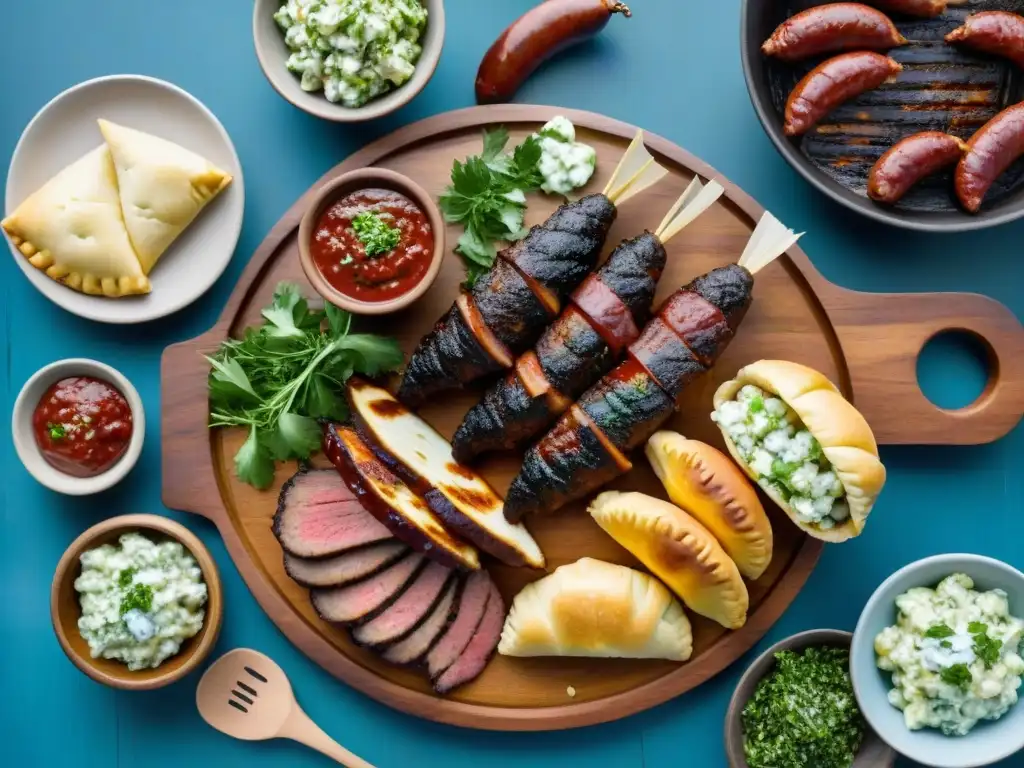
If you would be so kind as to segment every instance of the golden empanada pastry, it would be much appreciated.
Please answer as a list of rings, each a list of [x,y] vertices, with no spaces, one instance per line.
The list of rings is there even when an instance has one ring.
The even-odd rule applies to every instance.
[[[758,579],[770,565],[773,549],[773,534],[770,522],[754,489],[742,471],[724,454],[706,443],[687,439],[680,434],[669,431],[660,431],[651,437],[645,449],[649,461],[673,502],[692,515],[710,531],[737,565],[742,574],[751,579]]]
[[[209,202],[231,183],[232,177],[200,156],[170,141],[100,119],[99,125],[114,162],[125,224],[133,247],[144,272],[148,275],[160,257],[177,237],[186,229]]]
[[[125,228],[114,168],[108,148],[104,144],[60,172],[26,200],[0,224],[30,263],[53,279],[83,293],[113,297],[150,293],[150,284],[135,255]]]
[[[684,661],[690,657],[693,645],[691,627],[682,607],[666,587],[649,575],[626,567],[584,557],[575,563],[561,566],[551,574],[526,586],[515,598],[505,623],[498,649],[501,654],[511,656],[561,656],[659,658]]]
[[[690,609],[731,629],[737,629],[745,624],[749,601],[748,591],[736,565],[708,530],[687,513],[670,503],[636,492],[625,493],[609,491],[601,494],[590,504],[589,511],[596,522],[621,545],[635,556],[676,594]]]

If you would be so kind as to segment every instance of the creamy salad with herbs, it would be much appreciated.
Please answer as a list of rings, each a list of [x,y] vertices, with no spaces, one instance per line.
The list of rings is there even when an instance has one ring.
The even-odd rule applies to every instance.
[[[887,696],[893,705],[903,711],[908,729],[935,728],[950,736],[965,736],[982,720],[998,720],[1016,703],[1024,672],[1021,643],[1024,638],[1024,620],[1011,615],[1006,593],[1001,590],[975,591],[973,579],[963,574],[953,574],[942,580],[936,588],[912,588],[895,600],[898,612],[897,625],[886,627],[874,641],[878,668],[892,673],[893,688]]]
[[[740,389],[735,400],[723,402],[712,414],[711,418],[726,430],[743,460],[756,476],[758,484],[782,497],[801,521],[828,530],[848,519],[850,512],[845,496],[845,489],[818,442],[784,401],[754,385],[747,384]]]
[[[569,119],[563,116],[557,116],[543,126],[536,136],[540,144],[541,154],[538,167],[543,179],[541,188],[544,192],[565,195],[586,185],[596,169],[597,154],[594,148],[586,144],[576,141],[575,127]]]
[[[427,9],[417,0],[287,0],[275,14],[274,19],[284,31],[285,43],[292,52],[286,63],[288,69],[299,76],[302,89],[309,92],[322,91],[329,101],[353,108],[358,107],[410,80],[422,52],[420,42],[427,25]]]
[[[80,557],[82,572],[73,585],[80,595],[81,615],[78,624],[81,635],[88,642],[92,656],[123,661],[131,671],[158,667],[164,660],[178,653],[184,641],[198,634],[203,625],[207,592],[200,567],[180,543],[170,541],[155,543],[140,534],[128,533],[120,537],[118,546],[106,545],[84,552]]]

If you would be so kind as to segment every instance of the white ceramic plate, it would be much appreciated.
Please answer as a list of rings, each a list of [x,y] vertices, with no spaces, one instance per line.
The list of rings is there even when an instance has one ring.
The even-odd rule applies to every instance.
[[[11,244],[13,258],[34,286],[56,304],[77,315],[106,323],[138,323],[166,316],[190,304],[208,290],[229,264],[240,235],[244,206],[244,190],[241,165],[231,139],[217,118],[197,99],[171,83],[139,75],[115,75],[87,81],[65,91],[48,103],[27,126],[15,149],[6,183],[6,213],[10,212],[59,171],[103,142],[97,123],[99,117],[165,138],[197,153],[233,175],[234,180],[168,249],[151,273],[152,293],[142,296],[111,298],[85,295],[56,282],[31,265]]]

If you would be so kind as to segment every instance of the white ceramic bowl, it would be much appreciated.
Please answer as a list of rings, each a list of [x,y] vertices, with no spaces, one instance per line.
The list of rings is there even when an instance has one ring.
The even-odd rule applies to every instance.
[[[76,496],[95,494],[110,488],[122,480],[136,464],[143,447],[145,432],[145,415],[142,400],[129,380],[114,368],[94,360],[83,358],[75,358],[57,361],[40,369],[23,386],[15,402],[12,417],[12,432],[15,448],[19,458],[29,472],[39,483],[56,492]],[[118,461],[105,471],[95,477],[81,478],[63,473],[49,464],[38,449],[32,427],[33,412],[47,389],[60,380],[74,376],[88,376],[108,381],[124,395],[132,412],[133,426],[128,448]]]
[[[947,575],[963,572],[975,581],[975,590],[982,591],[998,588],[1008,593],[1011,615],[1024,618],[1024,573],[995,559],[969,554],[948,554],[925,558],[904,567],[884,581],[868,601],[857,624],[851,647],[851,675],[859,705],[868,722],[878,735],[900,753],[920,763],[937,768],[972,768],[991,764],[1024,749],[1024,702],[1019,702],[996,722],[982,721],[965,737],[948,737],[934,729],[909,730],[905,725],[903,713],[888,702],[887,695],[892,686],[890,673],[877,669],[873,641],[880,631],[896,622],[895,598],[912,587],[933,587]]]
[[[197,99],[171,83],[140,75],[112,75],[83,82],[61,93],[44,106],[24,130],[12,157],[6,184],[6,213],[12,213],[18,205],[65,167],[104,142],[96,121],[102,118],[173,141],[213,162],[233,176],[233,181],[172,244],[151,272],[152,293],[115,299],[83,294],[55,281],[29,263],[26,257],[11,244],[13,259],[31,283],[50,300],[68,312],[102,323],[131,324],[153,320],[176,312],[202,296],[220,276],[230,262],[240,235],[244,211],[244,183],[239,159],[227,131],[210,110]]]
[[[428,24],[421,43],[423,50],[412,77],[401,86],[357,108],[348,107],[328,101],[322,92],[310,93],[302,90],[298,76],[287,70],[285,63],[291,53],[284,41],[284,34],[272,16],[283,5],[283,0],[254,0],[253,33],[257,58],[266,77],[275,90],[285,99],[298,108],[320,118],[337,122],[363,122],[384,116],[407,104],[424,88],[436,69],[444,43],[445,17],[443,0],[421,0],[428,10]]]

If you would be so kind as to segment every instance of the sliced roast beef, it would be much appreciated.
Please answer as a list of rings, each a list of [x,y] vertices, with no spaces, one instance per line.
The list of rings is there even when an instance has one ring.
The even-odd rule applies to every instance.
[[[658,316],[648,324],[640,338],[629,347],[629,357],[637,361],[656,383],[677,403],[686,387],[695,379],[708,371],[681,337]]]
[[[546,326],[551,319],[547,309],[530,288],[521,274],[510,263],[498,258],[492,270],[476,281],[471,292],[483,320],[499,340],[509,348],[513,354],[521,353],[536,339],[537,329]]]
[[[391,539],[391,532],[364,509],[359,500],[331,470],[302,470],[287,481],[282,488],[273,524],[273,532],[285,551],[298,557],[313,558],[332,556]]]
[[[444,633],[425,656],[429,674],[432,679],[437,678],[456,661],[469,644],[483,617],[492,586],[491,578],[484,570],[470,574],[463,590],[456,617]]]
[[[324,428],[324,452],[333,463],[349,488],[362,502],[367,510],[390,530],[398,539],[443,565],[474,570],[480,568],[479,555],[475,548],[452,535],[441,523],[422,498],[391,472],[361,439],[354,429],[329,422]]]
[[[505,606],[497,589],[492,583],[490,593],[483,618],[468,645],[456,661],[434,680],[435,690],[440,694],[445,694],[457,687],[472,681],[483,671],[498,646],[505,617]]]
[[[311,599],[314,607],[323,620],[340,623],[359,623],[372,619],[395,601],[416,576],[419,571],[426,563],[424,556],[415,552],[411,553],[374,577],[342,587],[311,590]]]
[[[574,405],[539,442],[527,451],[520,471],[507,492],[504,508],[505,514],[510,520],[517,521],[530,514],[559,509],[567,503],[586,495],[592,488],[600,486],[630,469],[630,463],[595,425],[587,414]]]
[[[362,645],[377,646],[387,645],[403,638],[411,632],[430,615],[453,575],[453,570],[432,561],[417,574],[413,580],[391,604],[377,616],[354,629],[352,633],[353,640]]]
[[[430,614],[413,632],[403,639],[389,646],[382,654],[383,658],[391,663],[403,665],[414,663],[422,659],[433,646],[457,615],[460,597],[465,583],[465,576],[458,575],[449,581],[446,590]]]
[[[388,567],[409,552],[409,548],[400,541],[390,540],[331,557],[318,559],[309,559],[294,556],[286,552],[284,556],[284,567],[289,576],[298,583],[308,587],[337,587],[352,583],[373,575]]]

